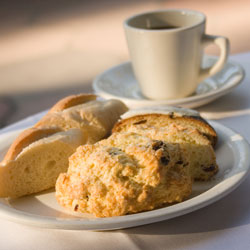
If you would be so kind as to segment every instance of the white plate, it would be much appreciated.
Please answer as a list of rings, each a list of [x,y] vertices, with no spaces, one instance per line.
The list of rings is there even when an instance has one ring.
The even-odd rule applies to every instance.
[[[245,74],[243,68],[238,64],[229,60],[225,65],[222,71],[200,83],[193,95],[185,98],[170,100],[165,100],[159,101],[147,99],[142,95],[138,84],[133,73],[132,67],[130,62],[124,63],[107,70],[100,75],[96,77],[93,83],[93,88],[96,93],[105,98],[118,98],[127,104],[130,108],[134,108],[146,106],[159,105],[163,104],[191,108],[197,107],[208,103],[228,93],[239,84],[243,79]],[[203,67],[205,68],[214,64],[217,59],[217,57],[205,55],[203,63]]]
[[[77,217],[68,213],[57,204],[53,190],[46,192],[17,199],[7,200],[9,199],[0,199],[0,217],[17,222],[47,228],[70,229],[99,230],[108,230],[132,227],[147,224],[164,220],[179,216],[191,212],[208,205],[214,202],[228,194],[240,184],[246,177],[249,171],[250,160],[249,159],[249,144],[238,134],[220,124],[212,121],[211,124],[216,130],[219,136],[219,140],[216,149],[217,160],[220,170],[213,181],[196,183],[193,188],[192,197],[181,203],[163,208],[131,215],[107,218],[91,218]],[[21,130],[7,133],[0,136],[0,153],[2,158],[10,144]]]

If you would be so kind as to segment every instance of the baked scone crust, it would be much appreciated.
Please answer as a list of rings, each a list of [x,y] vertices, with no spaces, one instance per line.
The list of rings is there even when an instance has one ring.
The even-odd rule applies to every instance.
[[[214,150],[209,140],[205,137],[196,129],[189,129],[183,128],[172,123],[168,128],[155,129],[149,128],[139,129],[135,127],[130,127],[127,132],[132,132],[146,136],[152,139],[165,141],[169,143],[175,143],[179,145],[180,149],[185,157],[188,161],[188,167],[191,175],[194,180],[199,181],[207,181],[211,179],[217,173],[219,169],[217,164]]]
[[[168,114],[159,114],[155,113],[151,114],[150,111],[148,114],[138,115],[123,119],[116,123],[112,131],[115,132],[126,131],[126,127],[131,126],[136,126],[143,129],[144,125],[148,126],[146,127],[152,126],[156,128],[166,127],[174,123],[175,124],[187,128],[192,128],[190,129],[196,128],[201,133],[209,139],[213,147],[216,145],[217,139],[217,135],[215,130],[210,126],[208,122],[201,117],[197,116],[179,115],[179,113],[172,112]]]
[[[157,107],[151,110],[155,113],[150,113],[150,109],[141,110],[137,114],[136,110],[129,111],[122,116],[125,118],[116,123],[113,129],[113,133],[120,133],[125,131],[137,133],[148,137],[152,139],[156,139],[165,141],[169,143],[178,143],[186,157],[190,158],[189,163],[190,173],[194,180],[206,181],[212,178],[218,171],[215,154],[213,147],[215,146],[217,139],[217,135],[215,131],[205,120],[200,117],[196,111],[177,108],[173,108],[176,112],[170,112],[172,108],[168,108],[165,113],[160,113],[164,111],[164,106],[159,109],[159,114]]]
[[[70,157],[68,172],[60,175],[56,184],[56,196],[60,205],[74,211],[93,214],[97,217],[102,217],[117,216],[149,210],[160,207],[166,204],[170,204],[183,201],[190,195],[192,187],[192,180],[186,169],[186,163],[180,151],[177,146],[154,140],[132,133],[125,133],[123,134],[114,134],[108,139],[92,145],[80,146],[75,154]],[[119,145],[127,145],[122,147]],[[130,145],[127,144],[131,141]]]

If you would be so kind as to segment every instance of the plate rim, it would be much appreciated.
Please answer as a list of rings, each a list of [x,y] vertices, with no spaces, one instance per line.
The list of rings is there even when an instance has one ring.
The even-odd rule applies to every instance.
[[[235,79],[233,83],[224,85],[220,88],[207,92],[203,94],[176,99],[166,100],[161,100],[139,99],[131,98],[120,96],[116,96],[108,92],[107,92],[102,88],[100,88],[98,84],[101,80],[103,76],[111,73],[111,72],[123,67],[126,65],[131,65],[131,61],[126,61],[124,62],[107,69],[95,77],[92,83],[92,87],[95,93],[104,95],[109,97],[110,98],[118,98],[127,102],[136,103],[145,103],[145,105],[155,104],[159,103],[160,104],[173,105],[189,103],[201,101],[202,100],[208,98],[214,99],[226,94],[236,87],[244,80],[245,76],[245,71],[243,67],[238,63],[233,60],[229,59],[228,60],[225,65],[229,64],[230,63],[237,67],[238,68],[239,76],[240,78],[236,81]],[[213,59],[214,60],[218,58],[218,56],[208,55],[204,55],[205,60]]]
[[[250,158],[247,153],[250,151],[250,147],[246,139],[233,130],[217,122],[208,120],[209,122],[215,129],[223,133],[227,137],[235,135],[240,136],[241,140],[234,142],[234,148],[238,150],[243,150],[244,155],[244,159],[240,158],[238,164],[242,165],[244,171],[240,172],[235,178],[235,180],[228,186],[230,187],[220,189],[220,193],[214,194],[212,191],[217,185],[223,182],[223,180],[218,183],[213,187],[199,195],[177,204],[167,207],[145,212],[129,215],[105,218],[100,218],[85,220],[80,220],[79,218],[73,219],[60,219],[55,217],[32,214],[5,205],[2,201],[4,198],[1,199],[0,204],[0,217],[12,221],[24,224],[46,228],[73,230],[111,230],[143,225],[170,219],[195,211],[212,203],[222,198],[231,192],[241,184],[245,180],[249,173],[250,169]],[[2,136],[10,136],[16,133],[20,130],[18,129],[1,135]]]

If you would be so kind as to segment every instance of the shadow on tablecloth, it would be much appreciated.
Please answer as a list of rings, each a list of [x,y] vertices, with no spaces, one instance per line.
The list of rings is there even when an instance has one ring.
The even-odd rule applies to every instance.
[[[198,110],[204,118],[209,119],[219,119],[235,117],[246,115],[250,115],[250,103],[249,96],[248,92],[245,91],[246,87],[245,85],[245,89],[243,89],[241,85],[239,88],[207,105],[198,108]],[[246,83],[242,84],[246,85]]]
[[[142,235],[167,235],[190,234],[197,233],[208,232],[232,228],[244,225],[250,224],[250,203],[249,194],[248,190],[250,190],[250,175],[237,189],[219,201],[206,207],[186,215],[175,218],[161,222],[123,230],[119,230],[118,232],[123,232],[127,234]]]

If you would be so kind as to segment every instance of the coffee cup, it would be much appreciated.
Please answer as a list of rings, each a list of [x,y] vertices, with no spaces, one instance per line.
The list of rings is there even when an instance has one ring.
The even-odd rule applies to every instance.
[[[209,35],[205,34],[205,29],[206,19],[205,15],[197,11],[182,9],[168,9],[149,12],[136,15],[129,18],[124,22],[124,27],[133,70],[142,92],[145,97],[158,100],[183,98],[193,94],[201,81],[213,75],[222,69],[227,59],[229,52],[229,42],[227,38],[220,36]],[[215,64],[208,68],[201,68],[202,59],[204,55],[203,49],[210,44],[214,44],[218,46],[220,50],[220,54]]]

